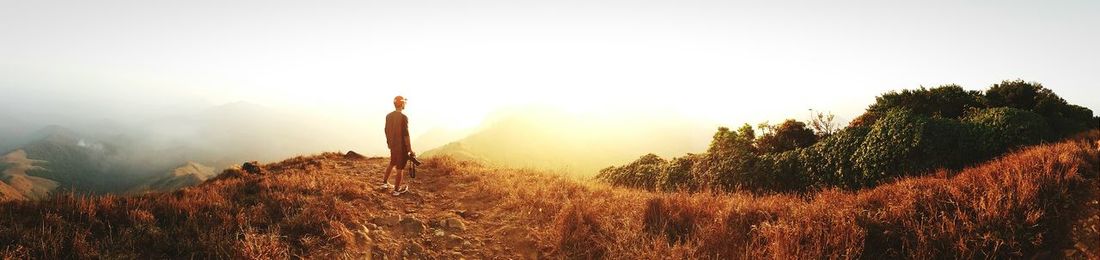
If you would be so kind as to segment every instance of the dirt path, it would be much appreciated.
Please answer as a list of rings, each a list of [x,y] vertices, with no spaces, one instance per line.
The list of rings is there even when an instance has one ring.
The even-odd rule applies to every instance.
[[[384,158],[371,158],[361,160],[344,160],[337,163],[333,173],[351,176],[372,185],[378,208],[371,216],[370,223],[363,226],[364,233],[368,233],[371,240],[370,253],[372,259],[426,258],[461,259],[529,259],[538,258],[542,255],[535,242],[528,238],[529,227],[515,227],[509,220],[512,214],[496,210],[493,206],[499,198],[479,189],[486,180],[465,172],[448,172],[428,166],[418,167],[416,178],[405,177],[404,181],[410,186],[410,192],[394,197],[389,190],[378,189],[388,160]],[[390,182],[394,182],[392,175]]]

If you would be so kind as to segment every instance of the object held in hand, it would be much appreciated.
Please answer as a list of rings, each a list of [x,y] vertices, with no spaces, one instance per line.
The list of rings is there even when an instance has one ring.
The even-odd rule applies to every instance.
[[[410,154],[410,160],[412,163],[412,165],[409,171],[409,174],[410,178],[415,178],[416,174],[416,166],[418,166],[422,164],[416,157]]]

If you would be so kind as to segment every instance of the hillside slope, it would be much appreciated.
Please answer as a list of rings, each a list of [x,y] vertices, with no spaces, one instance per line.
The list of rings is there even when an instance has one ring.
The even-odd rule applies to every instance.
[[[44,162],[43,161],[28,159],[26,153],[22,150],[15,150],[0,157],[0,163],[5,166],[0,168],[0,201],[17,200],[35,200],[47,198],[50,192],[58,188],[59,184],[55,181],[49,179],[27,175],[27,171],[43,169],[35,164]]]
[[[0,206],[0,256],[23,258],[165,258],[169,257],[265,259],[295,257],[332,258],[594,258],[625,259],[679,257],[702,258],[923,258],[1050,257],[1097,258],[1100,203],[1097,188],[1100,132],[1094,132],[1084,139],[1028,148],[987,163],[958,172],[908,179],[857,192],[825,191],[804,197],[781,195],[655,193],[611,187],[529,171],[494,168],[445,158],[430,159],[419,170],[410,193],[396,197],[377,189],[385,158],[357,159],[334,153],[295,158],[263,166],[263,172],[254,174],[232,169],[198,186],[171,193],[93,197],[60,196],[39,202],[16,201]]]
[[[160,192],[171,192],[186,187],[197,185],[217,175],[214,168],[203,165],[199,163],[189,161],[165,174],[160,176],[156,176],[130,189],[128,192],[133,193]]]

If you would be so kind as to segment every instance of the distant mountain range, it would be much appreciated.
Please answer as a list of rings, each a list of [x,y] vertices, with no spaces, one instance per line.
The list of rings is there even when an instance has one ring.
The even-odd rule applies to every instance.
[[[26,175],[27,171],[34,170],[41,170],[42,168],[34,164],[43,162],[26,158],[26,153],[22,150],[18,150],[7,154],[0,156],[0,165],[3,169],[0,173],[0,201],[15,200],[37,200],[47,198],[52,191],[56,189],[59,185],[56,181],[34,176]]]
[[[130,189],[129,193],[165,192],[177,190],[186,187],[197,185],[217,175],[215,168],[206,166],[195,162],[188,162],[162,176],[155,176],[151,179]]]
[[[458,159],[476,161],[493,165],[518,168],[532,168],[579,176],[592,176],[602,168],[631,161],[641,155],[638,151],[654,151],[660,154],[675,154],[690,151],[706,143],[697,138],[698,134],[714,130],[699,124],[657,116],[646,118],[603,118],[546,109],[535,109],[530,111],[523,111],[488,122],[477,131],[456,141],[421,153],[424,158],[445,155]]]
[[[169,191],[200,183],[229,166],[252,160],[264,161],[296,154],[346,149],[350,147],[346,140],[367,139],[381,137],[356,131],[354,127],[334,123],[323,127],[303,122],[319,122],[303,114],[275,111],[254,104],[239,102],[210,108],[193,114],[163,117],[136,125],[102,123],[97,128],[50,125],[31,131],[9,127],[4,138],[3,162],[0,167],[4,184],[0,189],[3,200],[41,199],[60,192],[95,194],[118,193],[143,193],[149,191]],[[595,118],[551,110],[520,110],[511,115],[495,117],[475,131],[439,129],[427,132],[415,138],[417,152],[433,143],[442,143],[446,140],[458,140],[421,154],[428,156],[447,155],[458,158],[517,168],[534,168],[588,177],[606,166],[628,162],[638,156],[637,151],[653,151],[669,156],[699,149],[699,140],[692,139],[713,129],[692,129],[699,124],[665,120]]]
[[[114,145],[80,138],[69,130],[59,127],[50,127],[38,132],[40,139],[0,156],[0,201],[17,200],[39,200],[44,199],[57,192],[69,192],[99,194],[104,193],[141,193],[149,191],[173,191],[184,187],[196,185],[214,176],[217,169],[192,162],[187,162],[180,166],[158,170],[140,171],[134,170],[153,167],[138,161],[128,161]]]
[[[185,113],[169,115],[123,123],[107,120],[90,120],[64,125],[39,125],[50,119],[21,120],[10,112],[0,111],[0,155],[4,155],[6,161],[0,165],[5,183],[14,183],[22,186],[0,187],[0,195],[8,199],[38,199],[57,192],[69,192],[93,194],[142,192],[146,190],[167,191],[199,183],[225,168],[246,161],[268,161],[295,155],[353,148],[357,145],[383,143],[380,134],[364,134],[358,123],[329,119],[324,116],[271,108],[246,102],[236,102]]]

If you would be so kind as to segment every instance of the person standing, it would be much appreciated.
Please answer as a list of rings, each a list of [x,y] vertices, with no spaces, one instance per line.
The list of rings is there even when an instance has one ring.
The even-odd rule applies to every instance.
[[[412,151],[408,128],[408,117],[402,113],[408,100],[401,96],[396,96],[393,101],[395,110],[386,116],[385,132],[388,146],[390,151],[390,162],[386,170],[381,188],[384,189],[394,188],[393,195],[397,196],[408,191],[408,185],[403,186],[401,185],[404,173],[404,169],[410,158],[416,155]],[[397,171],[394,185],[388,184],[389,176],[395,167]]]

